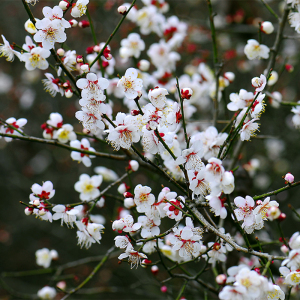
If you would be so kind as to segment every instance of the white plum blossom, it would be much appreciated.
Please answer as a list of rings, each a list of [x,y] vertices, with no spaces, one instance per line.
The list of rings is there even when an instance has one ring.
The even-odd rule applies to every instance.
[[[94,172],[102,176],[104,181],[114,181],[118,180],[119,177],[116,172],[112,170],[102,166],[99,166],[94,168]]]
[[[125,236],[117,236],[114,238],[115,242],[115,246],[121,249],[127,249],[124,251],[128,252],[133,249],[133,247],[130,240],[128,236],[127,235]]]
[[[47,18],[43,18],[45,19],[39,20],[36,22],[35,26],[38,30],[38,31],[34,36],[34,40],[39,43],[42,43],[43,48],[50,50],[50,49],[54,48],[54,46],[55,42],[62,43],[66,41],[66,35],[64,31],[64,29],[61,25],[61,20],[56,19],[52,21]]]
[[[217,261],[225,262],[227,258],[225,254],[227,251],[226,252],[226,247],[219,243],[215,242],[209,242],[207,245],[208,248],[212,248],[211,250],[207,252],[209,259],[208,258],[208,263],[212,264],[213,266],[215,265]]]
[[[84,15],[85,15],[87,9],[87,5],[89,2],[89,0],[77,0],[72,6],[71,12],[71,16],[75,18],[78,18]]]
[[[104,226],[100,224],[94,223],[89,223],[88,219],[86,218],[85,218],[80,221],[75,222],[78,229],[77,234],[78,239],[78,243],[82,249],[83,245],[86,249],[90,248],[92,244],[96,242],[100,244],[100,241],[102,238],[101,234],[104,228]]]
[[[140,134],[139,134],[137,126],[134,124],[133,120],[134,120],[132,116],[124,114],[119,112],[116,117],[116,121],[114,122],[118,125],[114,128],[110,123],[110,129],[105,131],[110,133],[107,137],[107,139],[115,149],[115,150],[119,150],[121,147],[125,149],[129,149],[131,147],[132,143],[137,143],[140,139]]]
[[[255,131],[258,130],[259,126],[259,124],[254,122],[260,119],[255,118],[245,123],[239,132],[241,140],[244,141],[249,141],[251,137],[255,136]]]
[[[201,161],[201,157],[203,157],[204,152],[203,145],[201,141],[196,141],[198,142],[193,143],[192,147],[188,149],[182,151],[182,155],[177,158],[176,161],[177,165],[185,164],[186,171],[187,170],[200,170],[205,167],[204,166],[203,162]]]
[[[168,95],[168,91],[167,90],[163,88],[156,87],[153,89],[149,90],[148,97],[151,102],[155,107],[159,109],[163,109],[166,103],[166,95]]]
[[[47,286],[44,286],[43,288],[38,291],[37,296],[40,298],[38,299],[47,300],[51,300],[55,298],[57,293],[56,292],[55,288]],[[37,0],[26,0],[32,2]]]
[[[139,57],[141,53],[145,48],[145,44],[138,33],[130,33],[126,39],[121,40],[120,56],[126,60],[130,57],[134,56],[135,58],[139,58]]]
[[[78,205],[74,207],[69,207],[64,205],[58,204],[60,205],[55,205],[52,209],[53,212],[55,212],[53,215],[53,220],[57,220],[61,219],[61,224],[62,226],[64,222],[69,228],[69,225],[72,229],[73,227],[73,225],[76,220],[76,216],[81,214],[83,207],[82,205]]]
[[[151,188],[147,186],[143,186],[140,184],[136,186],[134,190],[134,201],[137,206],[137,211],[140,212],[145,212],[149,211],[152,205],[153,205],[155,201],[155,197],[152,193],[151,195]]]
[[[142,260],[147,258],[148,257],[144,254],[134,250],[135,249],[130,249],[132,250],[127,251],[119,256],[118,259],[120,260],[124,260],[122,259],[128,258],[128,261],[131,265],[131,269],[135,267],[138,268],[138,267],[141,263]]]
[[[94,158],[95,156],[93,155],[82,153],[76,151],[72,151],[71,153],[71,157],[72,159],[83,163],[86,167],[90,167],[91,165],[91,159],[89,158]],[[84,137],[81,141],[81,142],[77,140],[73,141],[70,142],[70,146],[78,149],[88,151],[95,152],[95,149],[91,147],[89,141],[85,138]]]
[[[246,90],[242,89],[239,92],[239,94],[235,93],[231,93],[230,96],[230,98],[231,102],[227,104],[227,108],[231,111],[236,111],[240,109],[242,109],[249,106],[253,100],[254,98],[254,94],[251,92],[247,92]]]
[[[265,87],[267,83],[267,81],[265,75],[261,74],[260,77],[254,77],[251,82],[252,82],[252,86],[255,88],[255,92],[261,92]]]
[[[81,107],[82,110],[75,113],[75,117],[81,122],[83,127],[87,130],[93,134],[96,134],[98,130],[99,129],[103,130],[105,127],[105,125],[100,114],[97,112],[89,110],[89,108],[87,107]]]
[[[83,99],[90,100],[104,101],[106,97],[105,96],[103,90],[107,88],[109,84],[108,80],[104,78],[98,78],[97,74],[92,73],[88,73],[85,78],[81,78],[77,80],[76,84],[78,88],[82,89],[81,96]]]
[[[163,209],[165,210],[167,215],[170,219],[175,219],[173,220],[177,221],[181,220],[182,216],[182,211],[181,211],[184,207],[185,200],[184,197],[180,196],[178,196],[177,199],[173,199],[166,203]],[[179,197],[179,201],[178,199]],[[181,209],[178,209],[179,208]]]
[[[208,201],[212,211],[216,216],[220,216],[221,219],[225,219],[227,216],[227,211],[224,205],[226,198],[220,198],[219,196],[215,196],[209,195],[205,197]]]
[[[66,143],[69,141],[77,140],[76,139],[77,137],[75,132],[73,130],[73,126],[69,124],[65,124],[60,128],[58,129],[57,133],[57,137],[58,141],[62,143]]]
[[[244,300],[249,299],[248,296],[246,288],[243,286],[238,285],[234,286],[226,285],[219,294],[219,299],[224,300]]]
[[[91,177],[87,174],[83,174],[79,176],[79,181],[75,183],[74,187],[76,191],[80,193],[79,198],[84,202],[96,199],[100,194],[99,188],[103,180],[102,176],[100,175],[95,175]]]
[[[210,189],[209,184],[205,177],[206,172],[204,167],[203,169],[202,169],[198,171],[189,170],[188,172],[189,182],[190,182],[189,189],[193,191],[193,195],[200,195],[205,196],[210,193]]]
[[[43,79],[42,81],[45,87],[45,91],[51,93],[49,94],[53,97],[55,97],[57,93],[60,93],[62,97],[64,95],[64,91],[61,85],[59,85],[60,81],[59,79],[55,79],[53,75],[50,73],[46,73],[43,75],[45,75],[47,79]]]
[[[291,11],[288,16],[291,27],[294,27],[296,32],[299,33],[300,33],[300,18],[299,5],[300,3],[297,1],[292,1],[298,3],[294,6],[296,7],[298,11]]]
[[[11,63],[14,59],[15,54],[19,59],[21,54],[13,49],[10,45],[9,43],[3,35],[1,35],[2,39],[4,43],[5,44],[0,44],[0,57],[5,56],[7,61],[11,61]]]
[[[0,133],[9,134],[19,136],[21,136],[21,133],[19,132],[23,132],[22,128],[27,124],[27,119],[23,118],[16,120],[13,116],[5,121],[8,125],[4,124],[3,127],[1,124],[0,127]],[[7,142],[11,142],[13,138],[9,137],[4,137],[5,141]],[[11,125],[12,127],[8,126]],[[15,130],[16,129],[18,130]]]
[[[112,227],[113,230],[122,231],[131,233],[135,232],[141,228],[141,224],[139,223],[134,223],[134,221],[133,217],[129,214],[113,222]]]
[[[63,11],[59,6],[55,6],[52,8],[45,6],[42,11],[45,18],[46,18],[52,21],[55,20],[60,20],[60,24],[62,27],[63,28],[69,28],[71,27],[70,23],[63,18]]]
[[[40,249],[35,252],[36,260],[37,265],[42,267],[47,268],[50,266],[52,260],[58,258],[58,254],[56,250],[50,250],[46,248],[42,248],[44,249]]]
[[[30,196],[30,204],[34,204],[33,201],[38,199],[43,200],[49,200],[54,196],[55,192],[55,191],[53,188],[53,183],[50,181],[45,181],[42,186],[36,183],[32,185],[31,190],[32,190],[32,194]]]
[[[223,166],[222,165],[222,161],[214,157],[213,157],[208,160],[208,164],[206,166],[206,178],[209,182],[213,182],[217,183],[220,182],[225,172],[225,170]]]
[[[236,216],[238,221],[244,221],[241,227],[246,226],[251,226],[255,221],[254,209],[255,203],[252,197],[248,196],[244,198],[239,196],[234,199],[235,204],[238,208],[234,210],[234,212]]]
[[[135,68],[130,68],[126,70],[125,74],[119,81],[117,85],[124,93],[127,98],[130,99],[134,99],[138,96],[138,92],[142,90],[143,84],[143,80],[138,78],[138,72]]]
[[[293,111],[294,115],[292,118],[292,122],[295,127],[296,128],[300,128],[300,104],[299,106],[293,107],[291,111],[292,113]],[[296,103],[300,103],[300,99],[299,101]]]
[[[247,40],[247,44],[244,49],[244,52],[249,60],[257,59],[261,58],[268,59],[270,50],[266,45],[260,44],[256,40],[252,39]]]
[[[46,59],[51,55],[50,51],[46,49],[44,49],[40,47],[35,47],[30,50],[30,53],[23,53],[21,56],[20,60],[24,62],[25,62],[25,68],[30,71],[31,71],[37,68],[43,70],[47,69],[49,65],[49,64]]]

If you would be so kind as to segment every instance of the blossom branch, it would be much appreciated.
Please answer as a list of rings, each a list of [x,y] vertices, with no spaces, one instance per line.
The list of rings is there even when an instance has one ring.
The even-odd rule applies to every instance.
[[[266,253],[259,252],[254,250],[250,250],[246,248],[242,247],[236,243],[230,238],[228,237],[210,224],[196,208],[193,204],[190,204],[190,207],[193,213],[199,222],[205,227],[207,227],[207,229],[211,231],[228,243],[234,248],[238,251],[246,253],[260,257],[263,257],[269,259],[279,260],[283,260],[287,257],[281,256],[277,256]]]
[[[134,5],[136,1],[137,0],[133,0],[133,1],[128,9],[121,19],[116,27],[112,33],[109,37],[105,44],[97,56],[90,65],[91,68],[101,56],[102,56],[105,49],[114,36],[125,19],[127,15],[131,9]]]
[[[68,292],[61,300],[65,300],[66,299],[71,295],[75,293],[89,282],[99,270],[104,264],[107,260],[112,252],[114,251],[115,247],[115,245],[108,250],[106,254],[103,258],[89,275],[84,281],[75,288]]]
[[[0,133],[0,136],[13,138],[14,139],[24,140],[27,141],[40,143],[47,144],[55,146],[62,148],[64,148],[70,151],[74,151],[79,152],[84,154],[93,155],[98,157],[102,157],[115,160],[125,160],[128,158],[124,155],[119,155],[104,153],[99,152],[95,151],[96,152],[75,148],[62,143],[60,143],[54,140],[50,140],[28,136],[22,136],[14,135],[10,134]]]
[[[300,181],[293,183],[281,188],[267,193],[256,196],[253,197],[253,200],[260,200],[262,198],[269,197],[267,196],[277,195],[279,193],[294,187],[298,186],[300,183]]]

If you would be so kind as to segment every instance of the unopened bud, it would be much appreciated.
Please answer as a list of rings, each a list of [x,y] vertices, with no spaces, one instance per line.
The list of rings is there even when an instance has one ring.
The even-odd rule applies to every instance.
[[[39,210],[39,214],[40,216],[44,216],[46,213],[47,212],[45,208],[40,208]]]
[[[148,71],[150,66],[150,62],[147,60],[143,59],[138,62],[138,67],[141,71],[146,72]]]
[[[110,60],[114,57],[110,54],[111,53],[107,54],[105,58],[108,60]]]
[[[207,247],[204,245],[202,245],[200,249],[200,253],[202,254],[207,251]]]
[[[285,182],[290,184],[294,182],[294,177],[291,173],[287,173],[284,178]]]
[[[125,193],[127,189],[126,190],[126,185],[127,184],[123,183],[118,187],[117,191],[121,194],[124,194]]]
[[[59,281],[56,285],[57,288],[64,291],[66,289],[66,285],[67,286],[65,281]]]
[[[167,290],[167,286],[163,286],[160,288],[161,292],[166,293],[168,289]]]
[[[100,52],[101,50],[101,49],[99,45],[95,45],[97,46],[93,46],[95,47],[93,48],[94,52]]]
[[[192,89],[188,88],[183,88],[185,89],[181,89],[181,96],[184,100],[185,99],[189,100],[193,94],[193,93]]]
[[[225,72],[223,76],[225,78],[231,83],[235,80],[235,74],[232,72]]]
[[[268,21],[264,22],[261,23],[261,28],[260,28],[262,32],[264,32],[266,34],[270,34],[274,31],[274,27],[272,23]]]
[[[57,50],[57,55],[62,56],[60,57],[64,56],[65,52],[64,49],[60,48]]]
[[[286,64],[285,67],[286,70],[290,73],[294,71],[294,67],[290,64]]]
[[[159,269],[157,265],[155,265],[151,267],[151,271],[153,275],[157,275],[159,271]]]
[[[260,268],[257,267],[253,270],[256,272],[260,275]]]
[[[40,203],[39,199],[37,199],[33,201],[33,205],[38,206],[40,205]]]
[[[89,64],[82,64],[80,67],[80,68],[84,73],[88,73],[90,69]]]
[[[280,249],[283,253],[285,253],[289,252],[289,249],[286,245],[282,245]]]
[[[124,207],[128,209],[129,209],[135,206],[135,203],[133,198],[125,198],[124,201]]]
[[[140,111],[138,110],[132,110],[131,113],[132,116],[136,116],[140,114]]]
[[[53,260],[57,260],[59,256],[57,251],[55,250],[51,250],[50,253],[50,255]]]
[[[123,15],[126,14],[127,10],[127,7],[123,5],[118,7],[118,12]]]
[[[227,278],[225,274],[220,274],[216,277],[216,281],[218,283],[216,284],[223,285],[226,283]]]
[[[24,211],[26,215],[31,215],[33,212],[33,208],[27,207],[26,207]]]
[[[71,89],[67,89],[65,92],[65,97],[67,98],[71,98],[73,95],[73,91]]]
[[[123,193],[124,198],[132,198],[135,196],[129,192],[124,192],[126,193]]]
[[[256,203],[256,205],[261,205],[263,203],[262,200],[257,200]]]
[[[284,221],[286,218],[286,214],[285,213],[281,213],[278,218],[278,221]]]
[[[135,160],[131,160],[130,162],[129,160],[129,166],[131,170],[135,172],[136,171],[137,171],[139,167],[139,163]]]
[[[78,25],[80,28],[85,28],[90,26],[90,25],[89,21],[83,20],[79,22]]]
[[[70,6],[70,3],[68,1],[64,0],[63,0],[59,2],[59,6],[63,11],[67,10]]]
[[[71,26],[72,27],[76,27],[78,25],[78,21],[74,19],[70,19],[72,20],[69,20],[69,22]]]
[[[83,61],[83,56],[82,55],[78,55],[76,58],[76,62],[78,63],[82,63]]]

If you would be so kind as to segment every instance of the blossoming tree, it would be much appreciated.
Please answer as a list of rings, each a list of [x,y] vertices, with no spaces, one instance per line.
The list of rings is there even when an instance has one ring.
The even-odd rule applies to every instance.
[[[285,39],[293,40],[299,38],[288,27],[288,20],[299,34],[299,1],[290,0],[282,1],[278,15],[269,4],[261,0],[262,15],[274,19],[273,23],[259,19],[246,22],[252,36],[236,49],[230,49],[230,40],[222,31],[226,25],[242,24],[244,16],[241,11],[225,16],[215,14],[211,1],[207,0],[207,19],[206,38],[211,43],[208,57],[196,51],[193,36],[205,34],[201,30],[171,14],[170,4],[163,0],[122,3],[117,7],[110,0],[105,4],[118,12],[119,21],[107,39],[96,31],[92,0],[58,1],[50,7],[34,0],[23,0],[18,4],[26,10],[24,44],[11,43],[14,37],[8,34],[2,35],[1,54],[9,62],[23,64],[29,73],[42,69],[44,90],[56,101],[73,101],[76,112],[53,111],[45,117],[38,137],[27,133],[31,121],[22,116],[0,115],[0,142],[21,146],[25,143],[37,143],[69,150],[69,161],[83,170],[73,183],[78,199],[72,197],[60,198],[60,188],[47,178],[40,176],[38,183],[32,182],[28,186],[28,195],[22,194],[19,209],[23,208],[27,218],[37,217],[36,222],[47,221],[49,232],[54,225],[57,230],[67,230],[82,250],[81,260],[62,263],[57,261],[63,244],[51,250],[44,247],[35,251],[36,263],[41,269],[1,273],[1,282],[7,293],[17,298],[66,299],[76,293],[84,299],[101,292],[115,292],[114,288],[102,290],[98,282],[87,288],[110,260],[115,273],[128,262],[127,274],[144,271],[155,290],[148,298],[257,300],[264,299],[298,299],[300,278],[300,237],[297,229],[288,237],[280,225],[286,218],[277,195],[299,185],[290,172],[281,171],[285,180],[274,190],[261,193],[249,188],[242,192],[238,184],[245,175],[251,180],[263,163],[252,152],[249,161],[243,161],[243,148],[250,149],[249,140],[270,139],[270,155],[276,158],[278,145],[266,135],[256,135],[263,118],[272,109],[292,106],[290,125],[300,128],[300,101],[287,102],[288,92],[273,91],[283,73],[294,71],[281,47]],[[35,295],[22,292],[6,283],[6,277],[28,276],[34,274],[52,274],[49,283],[41,284]],[[94,261],[97,265],[78,282],[72,282],[67,270]],[[70,48],[77,30],[89,30],[92,39],[87,43],[85,51]],[[85,249],[94,248],[103,255],[86,257]],[[237,71],[230,69],[230,59],[240,57]],[[131,299],[140,296],[133,287],[128,294]],[[246,83],[241,81],[237,73],[245,73]],[[115,39],[122,29],[124,37],[120,40]],[[142,286],[151,284],[136,278]],[[291,211],[299,218],[297,210],[290,206]],[[69,115],[70,124],[66,123],[64,115]],[[111,168],[106,167],[109,160],[113,163]],[[285,35],[289,29],[292,36]],[[271,231],[266,239],[266,230]],[[1,74],[0,81],[7,75]],[[201,38],[195,38],[201,45]]]

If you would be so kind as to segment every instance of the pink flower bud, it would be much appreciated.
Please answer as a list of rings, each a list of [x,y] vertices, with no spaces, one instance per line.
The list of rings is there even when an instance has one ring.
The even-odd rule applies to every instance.
[[[67,286],[65,281],[59,281],[56,285],[57,288],[64,291],[66,289],[66,285]]]
[[[153,275],[157,275],[159,271],[159,270],[158,266],[155,265],[151,267],[151,271]]]
[[[94,52],[100,52],[101,50],[101,49],[99,45],[95,45],[97,46],[93,46],[95,47],[93,48]]]
[[[274,206],[272,206],[267,210],[266,214],[267,218],[272,221],[273,220],[278,219],[279,215],[280,217],[281,212],[278,207]]]
[[[167,290],[167,286],[162,286],[161,288],[161,292],[166,293],[168,289]]]
[[[40,205],[40,203],[39,199],[37,199],[33,201],[33,205],[38,206]]]
[[[33,208],[27,207],[26,207],[24,212],[25,212],[26,215],[31,215],[33,212]]]
[[[59,2],[59,6],[63,11],[67,10],[70,6],[70,3],[68,1],[64,0],[63,0]]]
[[[287,173],[284,178],[286,182],[286,183],[290,183],[290,184],[294,182],[294,177],[291,173]]]
[[[261,205],[263,202],[261,200],[257,200],[256,203],[256,205]]]
[[[78,25],[80,28],[86,28],[90,26],[90,25],[89,21],[83,20],[79,22]]]
[[[285,213],[281,213],[278,218],[278,221],[284,221],[286,218],[286,214]]]
[[[134,170],[134,172],[138,170],[139,166],[139,164],[136,160],[133,160],[129,161],[129,167],[133,172]]]
[[[256,272],[260,275],[261,273],[260,272],[260,268],[257,267],[253,270]]]
[[[124,194],[125,193],[127,189],[126,190],[126,185],[127,184],[123,183],[118,187],[117,191],[121,194]]]
[[[89,66],[89,64],[82,64],[80,67],[80,68],[84,73],[88,73],[90,69]]]
[[[181,96],[184,100],[185,99],[189,100],[193,93],[192,89],[188,88],[183,88],[185,89],[181,89]]]
[[[290,64],[286,64],[285,67],[286,70],[290,73],[294,71],[294,67]]]
[[[73,96],[73,92],[72,89],[67,89],[65,92],[65,97],[67,98],[71,98]]]
[[[122,15],[126,14],[127,10],[127,7],[123,5],[121,6],[119,6],[118,9],[118,13],[122,14]]]
[[[283,253],[285,253],[289,252],[289,249],[286,245],[282,245],[280,249]]]
[[[57,55],[62,56],[60,57],[64,56],[65,52],[64,49],[60,48],[57,50]]]
[[[226,283],[227,278],[225,274],[220,274],[216,277],[216,281],[218,283],[216,284],[223,285]]]
[[[78,25],[78,21],[74,19],[70,19],[72,20],[69,20],[69,22],[71,26],[72,27],[76,27]]]
[[[272,23],[268,21],[264,22],[261,23],[261,28],[260,28],[262,32],[264,32],[266,34],[270,34],[274,31],[274,27]]]

